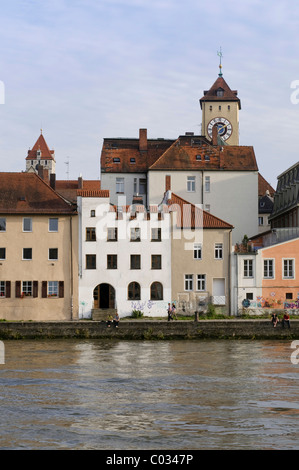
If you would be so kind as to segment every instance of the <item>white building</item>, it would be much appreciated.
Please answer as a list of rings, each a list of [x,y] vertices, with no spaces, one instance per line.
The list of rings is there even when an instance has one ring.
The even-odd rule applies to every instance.
[[[119,317],[130,316],[133,310],[140,310],[144,316],[167,316],[167,306],[171,299],[171,243],[169,239],[169,214],[159,214],[156,207],[150,212],[144,212],[143,206],[134,207],[124,206],[121,211],[109,203],[109,191],[92,191],[78,190],[79,236],[79,318],[90,318],[95,310],[105,313],[117,309]]]

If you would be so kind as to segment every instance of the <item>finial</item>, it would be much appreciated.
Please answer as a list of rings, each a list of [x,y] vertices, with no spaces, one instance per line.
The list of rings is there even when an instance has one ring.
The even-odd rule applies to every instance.
[[[42,135],[42,130],[43,132],[42,128],[40,130]]]
[[[221,48],[220,46],[220,51],[217,51],[217,55],[220,57],[219,70],[219,77],[222,77],[223,73],[222,75],[222,67],[221,60],[223,56],[221,49]]]

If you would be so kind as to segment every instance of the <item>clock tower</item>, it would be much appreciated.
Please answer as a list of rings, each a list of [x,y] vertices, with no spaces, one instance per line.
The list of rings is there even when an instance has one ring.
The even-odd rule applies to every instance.
[[[216,126],[218,134],[225,143],[229,145],[239,145],[239,111],[241,108],[241,103],[236,90],[231,90],[222,76],[222,68],[221,63],[219,64],[220,71],[217,79],[210,89],[204,92],[204,96],[199,100],[202,111],[202,135],[212,141],[213,127]]]

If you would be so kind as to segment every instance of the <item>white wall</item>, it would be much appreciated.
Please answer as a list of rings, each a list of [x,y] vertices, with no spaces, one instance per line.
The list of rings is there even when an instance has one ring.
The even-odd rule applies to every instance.
[[[152,214],[150,221],[144,220],[143,214],[139,214],[137,220],[128,221],[129,216],[124,216],[124,220],[115,220],[115,213],[106,213],[110,201],[102,198],[86,198],[78,197],[78,208],[80,216],[82,248],[80,253],[79,280],[79,317],[90,318],[93,305],[93,291],[96,286],[102,283],[107,283],[115,287],[116,299],[116,307],[120,317],[131,315],[133,309],[141,310],[145,316],[167,316],[167,303],[171,301],[171,242],[169,236],[169,214],[165,215],[164,220],[158,222],[156,214]],[[138,282],[141,287],[141,300],[132,302],[128,298],[127,292],[128,284],[134,281]],[[150,301],[150,287],[153,281],[161,282],[163,286],[163,301]],[[130,270],[130,254],[141,254],[141,270]],[[151,270],[151,254],[162,254],[162,270]],[[107,242],[107,227],[118,226],[118,242]],[[86,254],[96,254],[97,258],[96,269],[85,269],[85,258]],[[86,227],[93,227],[97,228],[97,239],[94,243],[85,241]],[[130,242],[130,227],[141,227],[141,242]],[[151,242],[151,227],[162,227],[162,242]],[[117,254],[118,264],[116,269],[107,269],[107,254]],[[97,209],[96,217],[90,217],[90,209]]]
[[[105,189],[110,191],[110,203],[117,205],[119,196],[126,196],[126,204],[131,205],[133,200],[134,192],[134,178],[137,178],[137,192],[139,195],[139,179],[146,179],[146,174],[142,173],[101,173],[101,189]],[[120,195],[116,193],[116,178],[124,178],[124,195]],[[143,195],[143,202],[145,206],[147,202],[146,199],[146,194]]]

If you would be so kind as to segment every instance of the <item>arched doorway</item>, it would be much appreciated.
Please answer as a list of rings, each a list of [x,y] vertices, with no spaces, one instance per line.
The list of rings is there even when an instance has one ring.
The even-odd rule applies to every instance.
[[[94,304],[94,308],[105,309],[114,309],[115,307],[115,290],[112,285],[105,283],[103,283],[96,286],[93,292]]]

